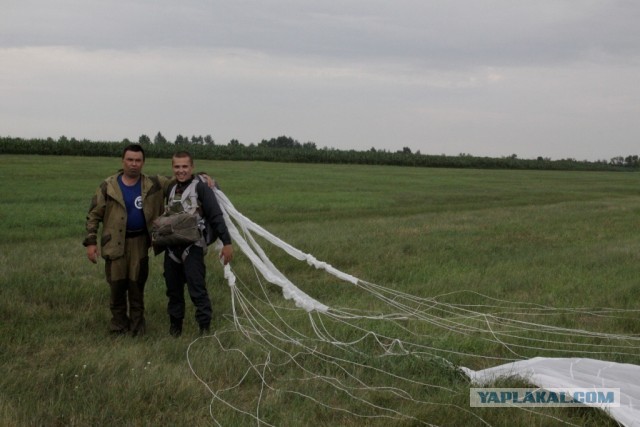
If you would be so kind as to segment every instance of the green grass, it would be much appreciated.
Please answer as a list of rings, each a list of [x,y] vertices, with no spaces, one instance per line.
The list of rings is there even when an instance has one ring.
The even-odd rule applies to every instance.
[[[562,336],[563,344],[539,343],[533,348],[517,348],[518,357],[480,332],[465,334],[424,322],[353,321],[354,325],[422,345],[418,355],[379,357],[382,347],[370,336],[354,346],[361,354],[314,342],[315,354],[288,343],[274,348],[233,330],[230,294],[219,265],[208,259],[208,283],[214,306],[214,322],[219,337],[196,340],[196,327],[190,303],[183,338],[169,338],[160,258],[154,258],[146,292],[148,335],[142,339],[109,336],[108,289],[101,264],[88,263],[83,246],[84,220],[91,196],[101,180],[119,168],[118,158],[18,156],[0,155],[4,185],[0,191],[0,333],[3,342],[0,351],[0,425],[213,425],[212,415],[223,425],[249,425],[252,420],[218,402],[191,370],[213,390],[223,390],[219,396],[254,415],[259,400],[261,418],[275,425],[420,425],[417,420],[438,425],[481,425],[480,418],[490,425],[616,425],[604,413],[584,408],[545,408],[530,412],[517,409],[469,408],[469,382],[446,361],[476,369],[502,364],[500,359],[539,356],[576,357],[577,342],[586,344],[589,357],[639,364],[637,347],[600,349],[601,339]],[[640,248],[637,231],[640,208],[640,176],[636,173],[469,170],[360,166],[196,161],[196,169],[214,175],[238,210],[285,241],[349,274],[382,286],[455,306],[491,304],[494,299],[579,310],[535,312],[523,304],[497,304],[497,308],[472,307],[474,311],[501,313],[512,319],[639,337],[640,329],[637,302],[639,298]],[[332,307],[348,307],[371,311],[384,310],[385,306],[359,289],[292,261],[275,248],[268,254],[306,293]],[[401,388],[427,405],[404,400],[386,390],[358,390],[357,396],[416,418],[402,421],[363,419],[319,405],[293,392],[310,394],[330,404],[363,414],[380,414],[314,375],[325,375],[355,387],[358,383],[338,366],[318,359],[318,353],[356,363],[348,372],[374,386]],[[282,309],[283,319],[267,314],[275,324],[312,334],[308,316],[283,299],[279,288],[267,284],[265,294]],[[253,268],[239,252],[233,265],[244,292],[256,307],[268,313]],[[363,337],[355,329],[325,317],[324,326],[344,341]],[[145,172],[170,174],[170,161],[148,159]],[[476,321],[456,317],[455,313],[433,312],[438,319],[470,326]],[[606,316],[592,315],[581,309],[605,307],[628,310]],[[382,374],[383,370],[436,387],[413,385]],[[530,331],[526,339],[549,339],[545,331]],[[265,389],[258,373],[264,374],[273,390]],[[269,358],[269,370],[252,372],[251,366],[263,368]],[[531,344],[525,340],[514,339],[515,344]]]

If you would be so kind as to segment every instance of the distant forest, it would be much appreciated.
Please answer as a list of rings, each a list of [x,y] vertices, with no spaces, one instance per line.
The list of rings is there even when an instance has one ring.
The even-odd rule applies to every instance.
[[[639,155],[618,156],[609,160],[589,161],[569,158],[556,160],[544,157],[533,159],[523,159],[514,154],[498,158],[490,157],[481,157],[463,153],[456,156],[424,154],[406,147],[401,150],[394,152],[372,148],[366,151],[342,150],[331,148],[319,148],[312,142],[302,143],[288,136],[283,136],[245,145],[234,139],[225,144],[217,144],[210,135],[186,137],[179,134],[174,141],[169,141],[160,132],[152,139],[146,135],[141,135],[137,141],[124,140],[119,142],[111,142],[80,140],[63,136],[57,139],[28,139],[9,137],[0,137],[0,154],[24,154],[120,157],[123,147],[131,143],[140,143],[144,148],[147,156],[157,158],[170,158],[176,150],[188,150],[197,159],[307,163],[358,164],[426,167],[505,169],[574,170],[615,171],[634,171],[640,169]]]

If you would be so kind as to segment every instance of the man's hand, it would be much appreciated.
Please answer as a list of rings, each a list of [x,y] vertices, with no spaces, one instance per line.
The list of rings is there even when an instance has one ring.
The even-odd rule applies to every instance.
[[[98,250],[96,245],[90,245],[86,247],[87,249],[87,256],[90,261],[95,264],[97,263],[98,255]]]
[[[231,244],[228,245],[224,245],[220,253],[220,257],[222,260],[224,265],[226,265],[233,260],[233,248]]]
[[[206,180],[208,187],[212,189],[217,187],[217,185],[214,179],[211,178],[208,174],[204,173],[200,173],[199,175]]]

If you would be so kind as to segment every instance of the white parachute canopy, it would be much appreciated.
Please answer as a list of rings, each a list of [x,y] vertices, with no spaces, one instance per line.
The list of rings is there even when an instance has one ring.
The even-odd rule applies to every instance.
[[[551,358],[537,357],[531,359],[514,362],[478,371],[474,371],[467,368],[461,368],[470,378],[475,385],[486,386],[501,378],[518,377],[526,380],[543,389],[561,389],[567,391],[577,388],[584,389],[620,389],[620,406],[612,406],[606,409],[611,416],[624,425],[629,426],[640,426],[640,366],[629,364],[610,362],[586,358]],[[597,402],[590,403],[584,404],[598,407]]]
[[[224,266],[224,273],[231,290],[234,326],[237,330],[264,347],[266,361],[259,365],[249,362],[249,357],[242,355],[250,365],[246,375],[251,371],[263,380],[263,390],[281,390],[279,384],[268,381],[266,373],[269,361],[278,354],[283,355],[306,378],[317,378],[324,384],[333,384],[339,392],[358,402],[364,410],[352,416],[367,419],[407,420],[430,426],[428,421],[400,411],[394,406],[380,406],[361,393],[361,389],[390,392],[397,398],[427,405],[435,403],[418,401],[406,390],[415,386],[443,388],[436,384],[423,384],[415,379],[405,378],[398,372],[382,372],[320,351],[319,347],[329,345],[341,352],[357,353],[359,345],[366,340],[373,340],[380,349],[380,357],[397,356],[429,357],[465,374],[476,385],[487,385],[499,378],[508,377],[522,378],[542,388],[619,388],[621,397],[620,407],[607,409],[609,415],[624,425],[640,425],[640,366],[596,360],[614,355],[631,356],[640,353],[640,337],[562,328],[533,320],[554,314],[606,317],[620,315],[621,309],[563,309],[495,299],[474,293],[477,305],[452,304],[444,301],[451,294],[422,298],[361,280],[289,245],[240,213],[221,190],[214,189],[235,246],[241,250],[264,280],[280,287],[284,297],[306,312],[314,333],[310,335],[290,325],[278,312],[279,308],[269,300],[270,309],[285,326],[277,326],[244,295],[252,289],[242,290],[230,265]],[[367,313],[346,307],[330,307],[301,290],[272,263],[254,235],[279,248],[295,259],[353,285],[388,308],[386,312]],[[475,336],[479,340],[499,345],[513,356],[509,358],[478,354],[467,354],[461,349],[434,347],[428,344],[428,337],[409,333],[410,341],[361,327],[361,319],[386,322],[399,330],[408,331],[403,325],[407,320],[422,322],[450,334],[458,334],[462,337]],[[219,403],[252,419],[258,424],[270,425],[260,415],[261,396],[257,400],[257,407],[250,411],[237,407],[223,396],[239,385],[222,390],[213,390],[192,368],[192,372],[210,391],[213,397],[211,411],[214,421],[213,403]],[[349,386],[342,380],[327,377],[326,372],[313,372],[296,360],[300,354],[319,360],[347,375],[353,386]],[[500,366],[477,371],[452,365],[447,359],[448,355],[472,356],[488,363],[504,362]],[[354,372],[368,372],[407,384],[407,389],[371,384]],[[348,341],[337,339],[327,325],[331,322],[350,327],[359,338]],[[342,413],[346,411],[312,395],[314,387],[306,387],[307,393],[285,390]],[[549,353],[549,346],[543,345],[553,343],[552,354],[567,357],[522,357],[523,352]],[[223,351],[242,352],[242,350],[225,348],[217,333],[214,337]],[[284,349],[285,343],[299,348],[294,355]],[[459,410],[470,413],[469,408],[459,406]]]

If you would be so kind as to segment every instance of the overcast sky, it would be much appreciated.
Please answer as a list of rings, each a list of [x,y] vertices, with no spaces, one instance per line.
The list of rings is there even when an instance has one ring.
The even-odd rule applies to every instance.
[[[640,153],[640,0],[224,0],[0,0],[0,135],[28,138],[67,137],[104,141],[137,140],[142,133],[153,138],[159,131],[172,142],[177,135],[211,135],[217,143],[224,144],[235,138],[246,145],[282,135],[328,148],[366,150],[372,147],[394,151],[407,147],[425,154],[537,157],[597,160]]]

